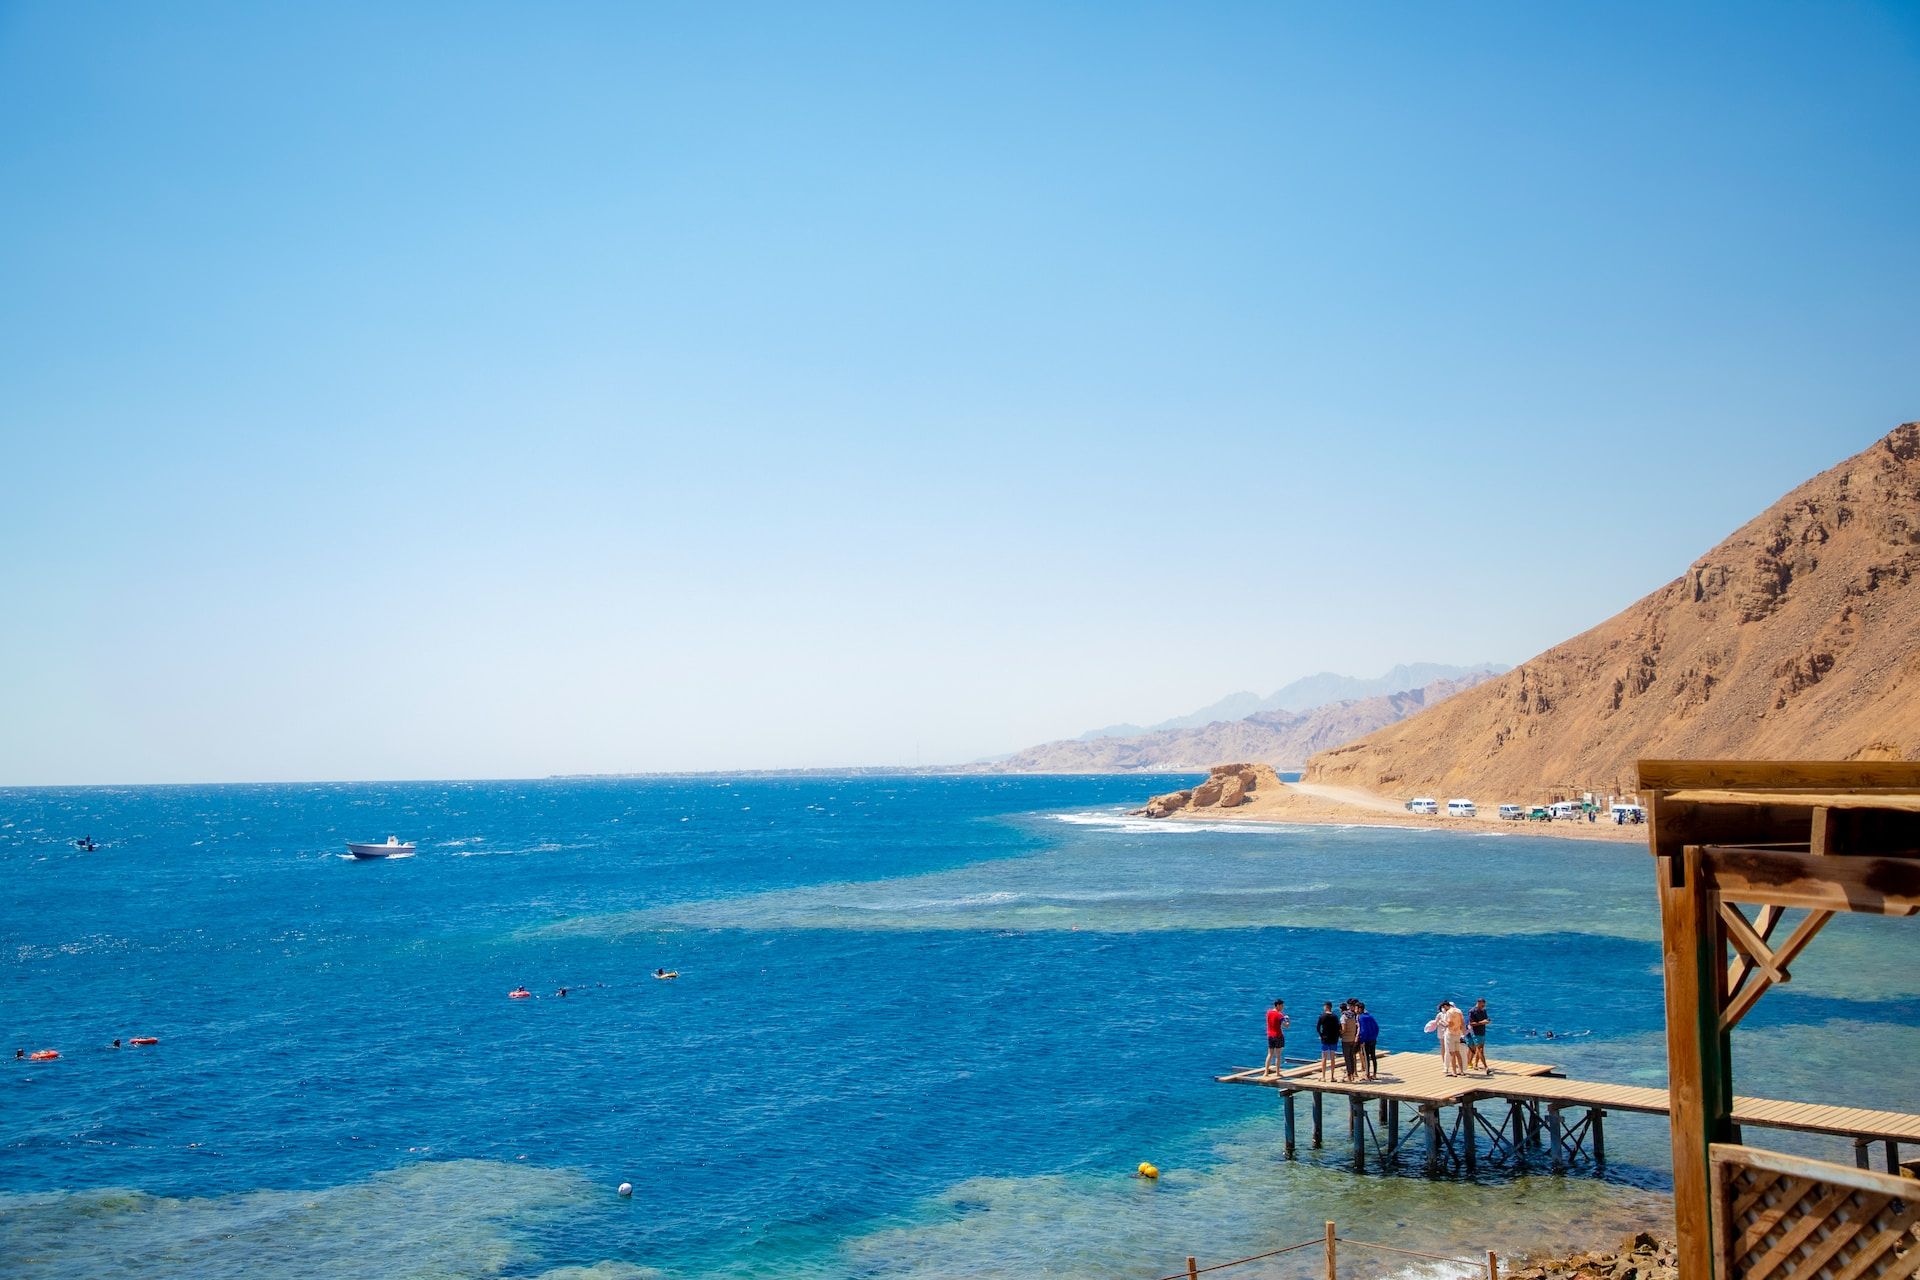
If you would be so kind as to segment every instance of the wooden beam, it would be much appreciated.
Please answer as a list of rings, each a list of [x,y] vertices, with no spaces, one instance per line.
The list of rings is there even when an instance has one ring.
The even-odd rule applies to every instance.
[[[1775,805],[1705,804],[1662,796],[1655,798],[1650,809],[1650,847],[1655,856],[1674,858],[1673,870],[1678,873],[1682,868],[1681,856],[1686,845],[1740,845],[1781,844],[1805,847],[1810,844],[1814,807],[1810,804]]]
[[[1818,788],[1882,788],[1920,791],[1920,763],[1877,761],[1782,761],[1641,759],[1637,764],[1641,789],[1673,791],[1696,788],[1733,789]]]
[[[1724,1243],[1716,1240],[1710,1183],[1709,1149],[1731,1137],[1732,1090],[1728,1038],[1720,1023],[1727,971],[1716,890],[1702,869],[1702,850],[1691,846],[1684,851],[1685,873],[1676,873],[1663,855],[1659,876],[1668,1039],[1674,1196],[1680,1272],[1691,1280],[1714,1280],[1715,1253],[1724,1251]]]
[[[1912,1198],[1914,1193],[1913,1181],[1900,1176],[1858,1169],[1814,1158],[1732,1144],[1714,1144],[1709,1155],[1716,1164],[1737,1164],[1790,1177],[1806,1178],[1899,1198]]]
[[[1851,912],[1908,917],[1920,911],[1920,860],[1892,858],[1823,858],[1783,852],[1721,847],[1702,851],[1701,872],[1711,877],[1719,895],[1743,903],[1803,908],[1814,911]]]
[[[1721,1015],[1722,1030],[1730,1032],[1773,984],[1789,982],[1791,977],[1788,967],[1833,916],[1832,911],[1812,911],[1805,916],[1781,946],[1768,955],[1764,974],[1757,974],[1745,985],[1735,991],[1730,987],[1731,994]],[[1738,910],[1723,900],[1721,906],[1723,920],[1729,913],[1738,917]]]

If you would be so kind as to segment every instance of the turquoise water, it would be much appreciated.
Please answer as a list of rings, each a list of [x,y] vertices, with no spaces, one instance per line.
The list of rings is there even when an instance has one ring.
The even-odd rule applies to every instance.
[[[1215,1085],[1212,1074],[1262,1058],[1261,1011],[1357,995],[1382,1014],[1388,1046],[1426,1047],[1418,1028],[1437,999],[1489,997],[1500,1055],[1531,1057],[1600,1078],[1657,1083],[1662,1075],[1659,956],[1649,860],[1638,846],[1418,831],[1140,823],[1120,811],[1173,778],[807,778],[0,791],[0,952],[10,964],[0,1003],[3,1049],[58,1047],[57,1063],[9,1062],[0,1082],[0,1252],[11,1274],[214,1276],[1152,1276],[1314,1235],[1329,1216],[1355,1235],[1444,1253],[1607,1238],[1663,1213],[1665,1134],[1651,1121],[1613,1123],[1609,1178],[1357,1179],[1340,1168],[1344,1142],[1291,1165],[1279,1158],[1279,1113],[1270,1091]],[[1739,1033],[1739,1070],[1765,1074],[1776,1094],[1909,1108],[1920,1080],[1920,928],[1901,922],[1839,921]],[[420,842],[415,858],[356,864],[342,843],[394,834]],[[1143,1158],[1163,1168],[1157,1185],[1128,1176]],[[151,1048],[106,1048],[134,1034],[160,1037]],[[1877,1070],[1851,1072],[1870,1042]],[[1548,1044],[1524,1032],[1584,1033]]]

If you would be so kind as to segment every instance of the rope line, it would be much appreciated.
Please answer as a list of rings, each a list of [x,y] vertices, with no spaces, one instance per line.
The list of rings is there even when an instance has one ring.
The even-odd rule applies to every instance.
[[[1334,1239],[1336,1243],[1377,1250],[1400,1255],[1471,1268],[1475,1277],[1486,1275],[1486,1263],[1478,1260],[1420,1252],[1372,1242],[1361,1241],[1336,1235]],[[1175,1274],[1158,1278],[1158,1280],[1188,1280],[1188,1276],[1204,1274],[1274,1257],[1302,1249],[1325,1244],[1327,1239],[1322,1236],[1260,1254],[1196,1268],[1191,1272],[1184,1270]]]

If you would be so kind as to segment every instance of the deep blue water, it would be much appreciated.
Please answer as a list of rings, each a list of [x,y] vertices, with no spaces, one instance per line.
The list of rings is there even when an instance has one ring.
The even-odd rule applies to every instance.
[[[1278,995],[1298,1014],[1353,994],[1381,1013],[1390,1047],[1426,1047],[1418,1028],[1438,998],[1490,997],[1501,1051],[1636,1083],[1662,1078],[1659,956],[1649,860],[1640,846],[1380,829],[1277,829],[1128,822],[1118,812],[1174,780],[1133,778],[632,780],[0,791],[1,1049],[58,1047],[58,1063],[8,1063],[0,1087],[0,1255],[25,1274],[105,1274],[136,1253],[158,1275],[789,1275],[1161,1274],[1190,1251],[1253,1252],[1330,1216],[1362,1216],[1388,1238],[1441,1214],[1462,1249],[1493,1228],[1592,1231],[1658,1211],[1663,1137],[1652,1125],[1610,1136],[1615,1176],[1465,1186],[1345,1175],[1338,1143],[1319,1161],[1279,1162],[1272,1094],[1214,1084],[1218,1071],[1261,1059],[1261,1011]],[[1862,1022],[1910,1036],[1919,974],[1873,927],[1803,960],[1796,982],[1753,1015],[1755,1061],[1826,1088],[1826,1063],[1777,1046],[1819,1044]],[[419,841],[418,856],[378,864],[346,860],[343,841],[392,834]],[[1837,1100],[1904,1106],[1916,1080],[1906,1067]],[[1143,1158],[1168,1171],[1158,1187],[1125,1176]],[[153,1048],[105,1048],[135,1034],[161,1038]],[[1587,1033],[1547,1046],[1523,1032]]]

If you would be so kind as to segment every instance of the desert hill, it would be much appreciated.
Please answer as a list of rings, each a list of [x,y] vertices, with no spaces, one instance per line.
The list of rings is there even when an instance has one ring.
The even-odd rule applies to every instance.
[[[1632,791],[1638,757],[1858,758],[1920,759],[1920,464],[1920,423],[1907,423],[1859,454],[1798,487],[1703,556],[1677,579],[1603,623],[1500,676],[1412,717],[1315,756],[1307,767],[1308,781],[1396,794],[1468,795],[1487,801],[1532,800],[1551,790]]]
[[[1306,712],[1338,702],[1356,701],[1419,689],[1443,680],[1479,679],[1511,669],[1504,665],[1487,663],[1465,666],[1427,662],[1397,665],[1378,677],[1361,678],[1324,671],[1297,679],[1264,697],[1245,690],[1230,694],[1193,712],[1145,726],[1128,723],[1105,726],[1079,735],[1079,741],[1118,737],[1137,737],[1154,731],[1201,728],[1220,722],[1240,721],[1266,711]]]
[[[1050,773],[1203,770],[1216,760],[1229,759],[1297,769],[1309,756],[1410,716],[1489,677],[1489,672],[1473,672],[1459,678],[1434,681],[1418,689],[1332,703],[1303,712],[1272,709],[1238,719],[1218,721],[1196,727],[1159,730],[1127,736],[1064,740],[1033,747],[992,764],[994,771]]]

